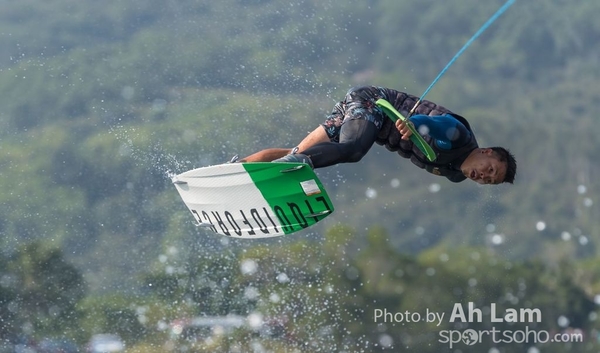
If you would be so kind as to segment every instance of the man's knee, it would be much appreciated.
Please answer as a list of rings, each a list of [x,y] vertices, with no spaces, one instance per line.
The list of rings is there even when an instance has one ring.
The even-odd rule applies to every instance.
[[[361,151],[355,151],[354,153],[350,154],[347,158],[347,163],[355,163],[360,161],[360,160],[367,154]]]
[[[344,149],[345,163],[354,163],[358,162],[366,155],[370,148],[370,146],[368,147],[361,145],[359,141],[352,141],[354,142],[346,143],[342,144]]]

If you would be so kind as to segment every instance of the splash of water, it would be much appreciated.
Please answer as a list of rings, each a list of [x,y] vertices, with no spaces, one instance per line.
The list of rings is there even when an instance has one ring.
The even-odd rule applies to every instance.
[[[119,150],[120,154],[131,157],[137,166],[145,167],[149,168],[172,181],[174,181],[177,174],[190,169],[195,168],[191,160],[180,160],[173,154],[166,151],[160,143],[153,143],[147,148],[142,148],[135,145],[133,138],[137,133],[135,128],[127,128],[121,125],[111,126],[109,132],[117,138],[121,142],[121,146]]]

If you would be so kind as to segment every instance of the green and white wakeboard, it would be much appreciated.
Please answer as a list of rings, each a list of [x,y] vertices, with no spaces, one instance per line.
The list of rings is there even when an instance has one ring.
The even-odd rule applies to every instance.
[[[241,238],[262,238],[279,236],[296,232],[307,228],[322,220],[334,211],[333,205],[322,184],[308,164],[294,163],[252,162],[254,163],[230,163],[194,169],[173,177],[173,182],[181,197],[199,225],[222,235]]]

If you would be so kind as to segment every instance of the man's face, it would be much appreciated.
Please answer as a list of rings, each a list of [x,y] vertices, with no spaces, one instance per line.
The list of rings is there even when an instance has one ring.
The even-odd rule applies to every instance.
[[[506,163],[499,160],[494,154],[493,150],[489,149],[482,149],[473,155],[461,165],[461,170],[466,177],[480,184],[499,184],[503,182],[506,174]]]

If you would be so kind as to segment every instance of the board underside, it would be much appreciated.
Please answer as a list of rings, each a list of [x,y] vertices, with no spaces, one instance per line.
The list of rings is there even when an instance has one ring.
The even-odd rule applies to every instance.
[[[322,184],[310,167],[302,163],[283,163],[257,162],[255,163],[234,163],[218,165],[190,170],[174,177],[173,182],[184,202],[192,214],[198,225],[222,235],[243,238],[259,238],[279,236],[299,231],[315,224],[333,212],[333,205]]]

